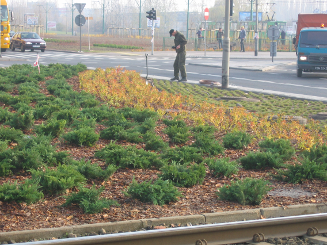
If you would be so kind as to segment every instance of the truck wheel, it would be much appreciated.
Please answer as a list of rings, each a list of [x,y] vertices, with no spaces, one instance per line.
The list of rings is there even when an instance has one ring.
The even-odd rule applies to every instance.
[[[1,52],[6,52],[6,48],[1,48]]]
[[[21,51],[21,52],[25,52],[25,48],[22,43],[20,47]]]
[[[302,77],[302,69],[297,69],[297,77]]]
[[[15,49],[12,43],[10,46],[10,47],[12,51],[15,51]]]

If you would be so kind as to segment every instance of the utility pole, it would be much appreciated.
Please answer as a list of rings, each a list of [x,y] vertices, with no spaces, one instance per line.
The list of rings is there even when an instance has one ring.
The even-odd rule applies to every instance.
[[[258,0],[256,0],[256,22],[255,37],[255,56],[258,56],[258,43],[259,39],[258,26],[258,18],[259,20],[258,11]]]
[[[48,31],[48,13],[50,9],[51,9],[53,5],[52,4],[49,8],[48,6],[48,2],[46,2],[46,8],[42,5],[41,5],[45,11],[46,15],[46,34]]]
[[[222,69],[222,87],[223,89],[228,88],[229,84],[229,70],[230,50],[230,41],[229,34],[230,30],[229,26],[230,14],[230,0],[225,0],[225,24],[224,31],[223,46],[223,50]]]

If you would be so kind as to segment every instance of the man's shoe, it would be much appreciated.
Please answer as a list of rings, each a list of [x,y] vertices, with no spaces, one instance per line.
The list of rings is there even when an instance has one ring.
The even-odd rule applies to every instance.
[[[188,80],[185,78],[181,78],[183,79],[179,80],[179,82],[186,82]]]
[[[179,78],[178,77],[174,77],[169,80],[171,81],[175,81],[175,80],[179,81]]]

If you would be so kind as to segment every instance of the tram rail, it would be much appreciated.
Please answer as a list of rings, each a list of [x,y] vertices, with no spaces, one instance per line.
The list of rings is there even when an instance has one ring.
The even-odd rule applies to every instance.
[[[155,230],[131,232],[82,237],[22,243],[19,245],[94,245],[98,244],[105,245],[183,245],[202,245],[225,244],[248,242],[261,242],[268,238],[280,237],[303,236],[305,235],[312,236],[323,233],[327,233],[327,213],[315,214],[294,216],[247,221],[202,225],[186,227],[170,228]]]

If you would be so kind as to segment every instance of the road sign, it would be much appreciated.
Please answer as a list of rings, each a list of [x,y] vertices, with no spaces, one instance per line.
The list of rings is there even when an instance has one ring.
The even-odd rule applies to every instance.
[[[87,3],[76,3],[74,4],[76,8],[79,12],[81,14],[86,4]]]
[[[268,28],[268,38],[271,40],[278,40],[280,36],[280,32],[278,26],[272,26]]]
[[[75,18],[75,22],[77,26],[83,26],[86,22],[86,20],[84,16],[80,14],[81,15],[77,15]]]
[[[205,8],[204,17],[206,21],[208,20],[209,16],[209,9],[207,8]]]

